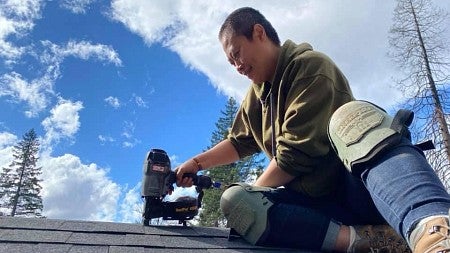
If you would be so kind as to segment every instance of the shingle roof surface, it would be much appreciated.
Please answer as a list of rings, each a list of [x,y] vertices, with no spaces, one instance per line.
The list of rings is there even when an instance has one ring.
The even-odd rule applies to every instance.
[[[253,246],[239,238],[229,241],[228,236],[229,230],[222,228],[184,226],[143,226],[139,224],[59,220],[51,219],[0,217],[0,253],[38,253],[42,252],[95,253],[174,253],[242,253],[253,252],[264,253],[287,252],[307,252],[297,250],[268,248]]]

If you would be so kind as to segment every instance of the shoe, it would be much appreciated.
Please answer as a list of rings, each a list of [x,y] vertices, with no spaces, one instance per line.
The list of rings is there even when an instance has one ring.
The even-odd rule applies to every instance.
[[[356,239],[351,248],[351,252],[366,253],[410,253],[411,251],[407,243],[393,228],[388,225],[366,225],[362,226],[354,226],[356,234]]]
[[[441,253],[450,252],[450,230],[449,226],[448,217],[433,217],[427,218],[419,223],[413,231],[410,236],[410,241],[411,247],[415,253]]]

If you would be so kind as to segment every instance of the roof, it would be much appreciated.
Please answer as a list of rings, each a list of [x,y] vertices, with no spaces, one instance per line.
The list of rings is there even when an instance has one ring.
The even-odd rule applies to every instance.
[[[290,252],[306,252],[295,250],[259,247],[248,244],[240,238],[228,240],[229,229],[222,228],[187,226],[143,226],[139,224],[104,222],[78,221],[39,218],[0,217],[0,252],[28,253],[33,252],[63,252],[74,253],[78,252],[109,253],[145,253],[149,252],[162,253],[238,253],[257,252],[261,253]]]

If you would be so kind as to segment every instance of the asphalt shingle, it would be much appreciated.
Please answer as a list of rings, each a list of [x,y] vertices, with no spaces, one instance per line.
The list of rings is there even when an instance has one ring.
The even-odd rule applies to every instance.
[[[55,252],[74,253],[78,252],[107,253],[195,253],[246,253],[255,252],[264,253],[287,252],[306,252],[297,250],[258,247],[249,244],[240,238],[228,240],[229,229],[188,226],[151,226],[145,227],[139,224],[83,221],[8,217],[0,217],[0,253],[6,252],[23,253],[41,253]]]

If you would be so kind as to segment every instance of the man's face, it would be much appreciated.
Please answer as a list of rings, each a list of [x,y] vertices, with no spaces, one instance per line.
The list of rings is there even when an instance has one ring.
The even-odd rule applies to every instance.
[[[234,36],[228,34],[224,34],[221,40],[222,46],[230,64],[234,66],[239,73],[248,77],[253,82],[257,84],[270,80],[272,73],[268,73],[267,65],[265,61],[265,55],[263,43],[260,39],[254,36],[252,40],[247,39],[244,35]]]

